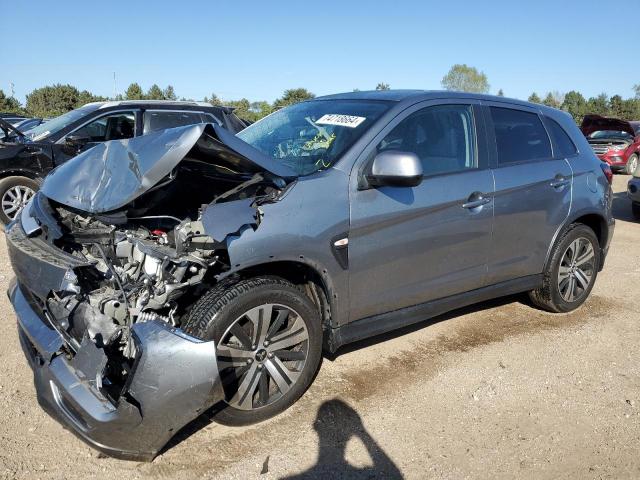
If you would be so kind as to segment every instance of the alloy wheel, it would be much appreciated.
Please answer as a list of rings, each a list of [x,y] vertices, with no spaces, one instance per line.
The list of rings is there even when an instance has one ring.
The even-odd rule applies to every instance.
[[[587,239],[583,237],[579,237],[569,244],[561,258],[561,262],[558,271],[558,280],[557,284],[559,293],[564,300],[568,302],[575,302],[585,295],[594,277],[595,269],[595,253],[592,243]]]
[[[33,196],[35,194],[34,190],[29,187],[22,185],[16,185],[16,186],[9,188],[2,197],[1,201],[4,214],[12,221]]]
[[[628,170],[631,175],[633,175],[635,172],[638,166],[638,158],[639,157],[635,156],[629,161],[629,165]]]
[[[277,304],[263,304],[248,311],[236,319],[224,333],[217,347],[217,357],[218,367],[225,392],[225,400],[228,405],[243,410],[254,410],[272,404],[284,395],[298,380],[308,357],[309,333],[302,317],[290,307]]]

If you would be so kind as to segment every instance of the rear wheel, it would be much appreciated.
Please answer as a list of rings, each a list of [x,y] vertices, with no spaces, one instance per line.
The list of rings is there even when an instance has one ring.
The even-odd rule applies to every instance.
[[[625,167],[625,173],[629,175],[633,175],[635,172],[638,166],[638,155],[634,153],[629,158]]]
[[[289,282],[278,277],[258,277],[233,284],[222,284],[212,289],[197,302],[183,327],[186,332],[204,339],[215,341],[218,367],[225,394],[225,407],[213,415],[217,422],[229,425],[244,425],[258,422],[276,415],[290,406],[306,391],[313,379],[321,360],[322,332],[318,310],[306,295]]]
[[[29,178],[21,176],[12,176],[0,180],[0,220],[5,225],[14,219],[39,188],[38,182]]]
[[[550,260],[544,272],[543,286],[530,292],[530,297],[534,304],[543,309],[554,312],[568,312],[577,308],[585,301],[592,289],[596,279],[600,262],[600,252],[598,240],[592,229],[582,224],[572,224],[556,242],[553,248]]]

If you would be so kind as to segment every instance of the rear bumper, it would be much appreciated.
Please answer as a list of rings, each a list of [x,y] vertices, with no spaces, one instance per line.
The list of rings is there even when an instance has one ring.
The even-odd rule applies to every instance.
[[[31,306],[20,285],[14,279],[8,293],[17,315],[20,343],[32,369],[39,404],[54,418],[96,449],[114,457],[135,460],[151,460],[177,431],[224,397],[219,381],[213,342],[203,342],[161,322],[153,321],[134,325],[131,331],[135,339],[137,355],[122,394],[115,403],[102,392],[103,372],[108,359],[104,351],[85,339],[73,356],[64,353],[65,340],[46,319],[42,319]]]

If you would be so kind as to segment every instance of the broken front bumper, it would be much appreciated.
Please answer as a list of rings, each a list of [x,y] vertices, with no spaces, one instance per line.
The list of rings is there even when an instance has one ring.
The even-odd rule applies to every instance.
[[[36,249],[25,248],[13,242],[14,236],[8,233],[7,238],[11,260],[18,279],[12,282],[8,293],[17,315],[20,342],[34,373],[34,381],[40,405],[53,417],[95,448],[111,456],[128,459],[151,460],[178,430],[224,397],[219,380],[214,343],[198,340],[163,322],[155,321],[135,324],[130,330],[136,347],[136,356],[121,395],[116,402],[107,396],[103,387],[105,366],[109,360],[104,350],[99,348],[86,337],[80,344],[72,347],[65,339],[65,333],[53,320],[33,293],[47,287],[42,283],[53,278],[56,284],[64,275],[64,258],[44,255]],[[19,237],[22,243],[30,241],[22,231]],[[29,283],[36,275],[40,279],[37,284]],[[15,224],[11,228],[22,228]]]

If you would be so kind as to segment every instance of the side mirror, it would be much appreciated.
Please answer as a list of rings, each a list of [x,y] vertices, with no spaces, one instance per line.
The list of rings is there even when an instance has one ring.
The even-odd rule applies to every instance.
[[[367,180],[370,186],[382,186],[413,187],[419,185],[423,178],[423,170],[421,161],[415,153],[390,150],[379,153],[375,158],[372,165],[370,174],[367,175]]]
[[[90,142],[91,138],[89,136],[80,134],[69,134],[65,139],[66,145],[71,147],[78,148],[83,146]]]

